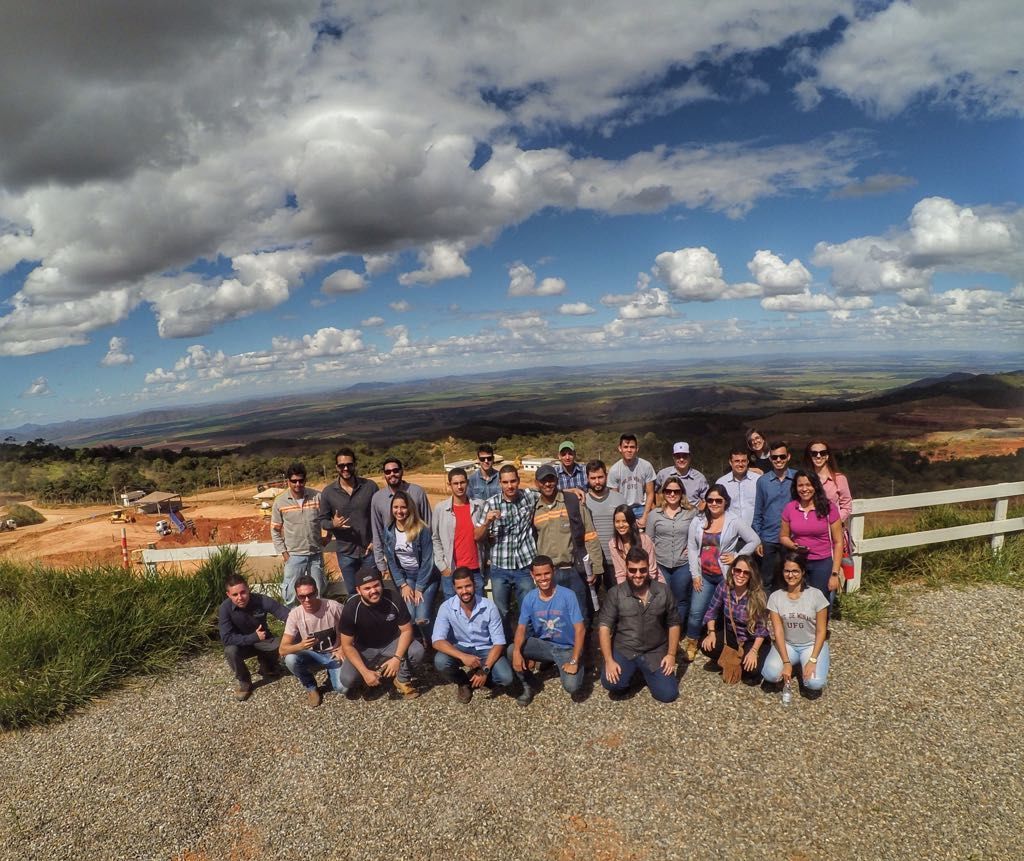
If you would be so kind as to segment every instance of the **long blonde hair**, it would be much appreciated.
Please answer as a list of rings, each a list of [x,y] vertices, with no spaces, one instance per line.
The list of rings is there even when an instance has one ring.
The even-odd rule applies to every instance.
[[[406,503],[407,513],[406,518],[402,525],[402,532],[403,530],[409,542],[413,541],[425,526],[424,522],[420,518],[417,510],[407,494],[403,491],[395,491],[391,501],[392,509],[391,524],[398,528],[393,512],[393,505],[396,498],[402,500]]]
[[[733,572],[737,563],[746,562],[751,571],[747,588],[748,598],[748,619],[746,627],[750,634],[754,634],[759,623],[766,625],[768,620],[767,603],[767,597],[761,579],[759,566],[753,557],[749,555],[740,555],[734,559],[727,576],[727,588],[735,591],[735,584]]]

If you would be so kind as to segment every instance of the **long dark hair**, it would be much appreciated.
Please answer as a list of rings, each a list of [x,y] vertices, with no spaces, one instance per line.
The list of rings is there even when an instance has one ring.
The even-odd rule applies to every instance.
[[[811,483],[814,489],[814,495],[813,500],[815,510],[819,517],[823,518],[827,518],[830,510],[830,502],[816,473],[812,471],[798,470],[794,475],[792,479],[791,496],[792,500],[798,500],[797,485],[798,480],[802,477],[807,478]]]
[[[795,563],[800,567],[802,576],[800,587],[801,592],[806,588],[807,584],[806,580],[807,576],[807,555],[804,553],[790,550],[783,554],[780,566],[780,572],[786,562]]]
[[[826,466],[833,479],[838,475],[842,474],[838,466],[837,460],[831,447],[823,439],[814,439],[805,446],[803,458],[805,467],[812,472],[816,473],[817,469],[811,456],[811,447],[817,444],[825,446],[827,453]]]
[[[639,528],[637,524],[637,520],[631,506],[627,504],[621,504],[614,509],[613,514],[613,529],[615,546],[619,552],[625,554],[622,538],[614,527],[615,516],[621,513],[623,514],[629,526],[628,541],[631,548],[637,548],[641,547],[641,541]]]

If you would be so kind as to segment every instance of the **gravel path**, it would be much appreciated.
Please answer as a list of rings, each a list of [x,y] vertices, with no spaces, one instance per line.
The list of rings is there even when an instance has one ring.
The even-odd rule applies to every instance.
[[[459,706],[447,686],[433,688],[417,702],[352,702],[330,695],[319,710],[309,710],[291,677],[258,689],[247,704],[232,701],[228,671],[216,653],[191,661],[173,676],[137,683],[59,725],[0,736],[0,858],[7,859],[363,859],[533,859],[605,861],[720,857],[784,859],[1008,859],[1024,857],[1024,780],[1022,768],[1024,614],[1018,591],[988,588],[908,595],[899,620],[867,633],[836,623],[832,678],[821,700],[797,699],[789,710],[757,688],[727,687],[697,664],[686,672],[677,703],[658,706],[645,691],[623,703],[611,703],[599,687],[584,703],[572,704],[553,681],[525,711],[507,697]]]

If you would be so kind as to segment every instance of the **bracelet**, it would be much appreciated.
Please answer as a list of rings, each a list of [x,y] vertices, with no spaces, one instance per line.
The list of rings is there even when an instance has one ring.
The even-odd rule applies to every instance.
[[[787,660],[782,662],[784,666],[787,665],[791,665],[791,662]]]
[[[404,660],[404,656],[400,656],[396,654],[391,657],[397,659],[400,661],[400,662]]]

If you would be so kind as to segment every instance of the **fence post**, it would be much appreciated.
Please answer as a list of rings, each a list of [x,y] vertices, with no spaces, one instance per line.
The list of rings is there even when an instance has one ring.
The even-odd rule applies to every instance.
[[[994,522],[1005,521],[1008,515],[1008,498],[1001,498],[996,500],[994,516]],[[997,553],[1002,549],[1004,542],[1004,534],[992,535],[991,542],[991,546],[993,553]]]
[[[852,557],[854,565],[854,578],[846,584],[846,591],[853,592],[860,588],[863,562],[863,556],[859,550],[860,544],[863,538],[865,515],[854,513],[850,519],[850,538],[852,546]]]

